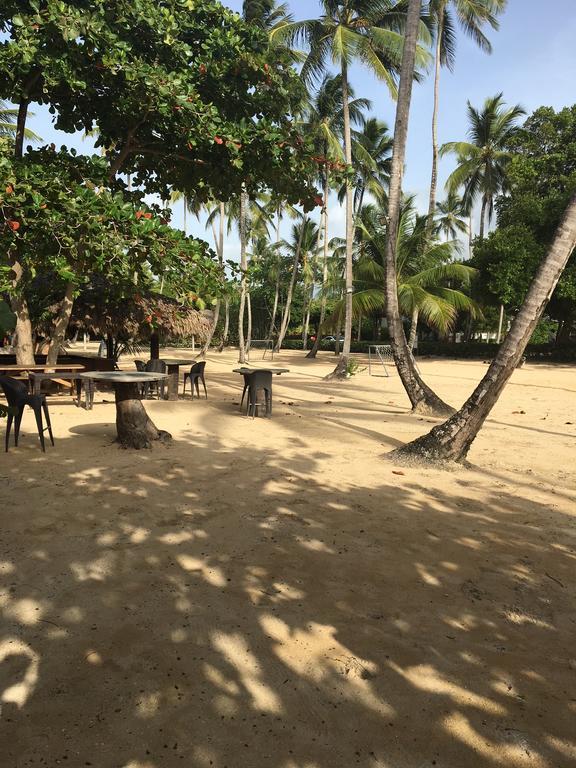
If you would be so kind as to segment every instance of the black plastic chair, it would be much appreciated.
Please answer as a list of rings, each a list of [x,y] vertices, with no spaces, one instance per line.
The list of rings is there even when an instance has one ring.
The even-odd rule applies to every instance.
[[[138,372],[142,372],[146,371],[146,364],[144,361],[140,360],[136,360],[134,361],[136,369]]]
[[[244,389],[241,401],[241,408],[246,392],[248,393],[246,414],[249,415],[252,411],[252,417],[255,417],[257,408],[261,405],[257,400],[258,392],[263,390],[265,395],[265,400],[266,416],[272,416],[272,372],[263,370],[256,370],[252,372],[243,374],[245,382]]]
[[[194,397],[194,386],[196,387],[197,395],[200,399],[199,381],[201,381],[204,388],[206,398],[207,400],[207,391],[204,373],[206,362],[204,361],[195,363],[191,368],[189,372],[185,372],[184,377],[183,395],[185,394],[186,386],[186,382],[190,380],[192,400]]]
[[[158,381],[153,381],[149,383],[145,383],[143,389],[144,397],[148,397],[151,392],[155,391],[158,397],[164,398],[165,386],[165,380],[160,380]],[[150,359],[145,365],[143,370],[146,372],[162,373],[166,373],[167,366],[162,360],[156,359]]]
[[[8,401],[9,411],[7,418],[7,422],[5,442],[5,450],[8,451],[10,435],[13,421],[14,425],[15,446],[18,446],[20,427],[24,410],[27,405],[34,410],[42,451],[45,452],[44,431],[48,431],[52,447],[54,442],[49,413],[45,395],[37,395],[29,394],[26,385],[22,382],[6,376],[0,376],[0,384]],[[42,410],[46,420],[46,428],[44,428],[42,418]]]

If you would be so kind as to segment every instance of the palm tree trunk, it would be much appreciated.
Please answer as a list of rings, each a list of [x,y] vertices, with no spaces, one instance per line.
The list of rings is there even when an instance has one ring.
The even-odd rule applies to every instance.
[[[240,194],[240,266],[242,274],[241,283],[241,290],[238,327],[239,337],[239,362],[242,364],[246,362],[246,352],[244,332],[244,319],[246,299],[247,285],[246,237],[247,196],[244,187]]]
[[[442,461],[446,460],[461,461],[465,460],[470,447],[521,359],[528,343],[568,261],[576,245],[576,193],[572,198],[559,226],[554,239],[530,286],[524,302],[487,373],[462,408],[443,424],[437,426],[429,433],[392,453],[401,456],[416,456],[429,460]]]
[[[278,307],[280,288],[280,256],[278,253],[277,260],[277,271],[275,287],[275,293],[272,313],[271,317],[269,330],[267,338],[271,341],[273,335]],[[278,207],[277,212],[276,241],[277,245],[280,241],[280,232],[281,216],[280,207]]]
[[[219,218],[219,231],[217,236],[215,229],[213,229],[218,259],[220,267],[223,268],[224,229],[225,210],[223,202],[219,202],[220,211]],[[221,306],[221,299],[219,298],[216,302],[215,306],[212,326],[201,352],[201,356],[205,357],[210,347],[213,338],[216,331],[219,319]]]
[[[353,248],[354,228],[353,205],[353,194],[351,182],[347,177],[346,182],[346,235],[345,294],[345,306],[344,339],[342,351],[339,361],[334,371],[325,378],[329,379],[346,377],[348,359],[350,355],[352,335],[352,307],[353,285]],[[346,60],[343,59],[341,67],[343,107],[343,125],[345,160],[348,167],[352,166],[352,151],[349,101],[348,70]]]
[[[439,149],[438,146],[438,133],[437,128],[439,108],[439,87],[441,67],[441,53],[445,4],[444,0],[442,0],[437,10],[437,22],[435,56],[434,97],[433,115],[432,118],[432,146],[433,150],[431,180],[430,186],[427,230],[431,231],[433,226],[436,209],[436,199],[438,168]]]
[[[329,183],[329,171],[326,167],[324,190],[324,207],[322,212],[323,218],[323,264],[322,287],[320,313],[320,317],[315,341],[312,348],[306,357],[311,358],[315,358],[318,352],[326,310],[326,287],[328,280],[328,256],[329,252],[328,237],[329,228],[328,227],[328,197],[330,189]]]
[[[54,323],[54,328],[50,342],[46,360],[47,364],[54,365],[57,363],[59,353],[63,345],[71,316],[74,302],[74,292],[75,286],[72,282],[68,282],[66,286],[64,298],[56,319]]]
[[[249,288],[248,288],[246,296],[247,310],[247,325],[246,346],[246,350],[248,354],[251,345],[252,331],[252,313],[251,294]]]
[[[416,339],[417,331],[419,316],[419,308],[415,307],[412,313],[410,333],[408,343],[408,347],[411,353],[413,353],[415,343]]]
[[[415,61],[415,57],[422,0],[410,0],[407,13],[402,63],[396,114],[393,155],[390,179],[388,213],[388,229],[386,247],[386,268],[385,287],[387,320],[393,354],[397,369],[414,411],[432,414],[445,415],[452,413],[453,409],[441,400],[423,381],[417,371],[406,341],[399,308],[397,287],[396,250],[401,198],[403,172]]]
[[[310,319],[312,297],[311,292],[313,292],[313,285],[310,292],[308,292],[306,303],[306,307],[304,320],[303,327],[302,339],[303,345],[303,350],[306,351],[307,349]]]
[[[290,282],[288,288],[284,310],[278,338],[275,348],[276,353],[280,351],[283,341],[287,331],[290,315],[291,305],[300,257],[301,247],[304,235],[305,225],[305,221],[302,222],[297,247],[295,253],[292,272]]]
[[[230,305],[230,301],[228,297],[225,298],[225,316],[224,325],[221,342],[217,350],[221,353],[226,345],[228,339],[229,329],[229,322],[230,314],[229,309]]]
[[[485,221],[486,216],[486,212],[488,201],[486,195],[483,195],[480,219],[479,237],[481,241],[484,237]]]
[[[499,321],[497,337],[496,342],[498,344],[500,344],[502,335],[504,315],[504,306],[502,303],[500,306]]]
[[[473,256],[473,241],[474,237],[473,232],[473,217],[471,212],[469,216],[469,222],[468,226],[469,234],[469,257],[472,258]]]
[[[357,341],[359,342],[361,341],[362,331],[362,314],[360,313],[359,315],[358,322]]]

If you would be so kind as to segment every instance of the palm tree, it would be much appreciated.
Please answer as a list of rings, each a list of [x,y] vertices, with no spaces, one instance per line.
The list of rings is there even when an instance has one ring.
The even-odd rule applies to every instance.
[[[0,137],[15,140],[17,128],[18,109],[9,108],[4,101],[0,100]],[[31,142],[37,143],[43,140],[30,129],[25,128],[24,133],[24,139]],[[29,116],[33,116],[33,113],[28,113]]]
[[[572,198],[557,229],[555,237],[530,286],[524,302],[496,356],[482,380],[460,410],[444,423],[435,427],[427,434],[392,453],[399,458],[415,458],[433,461],[464,461],[472,444],[517,366],[566,265],[576,246],[576,193]]]
[[[413,348],[419,316],[431,328],[444,335],[452,329],[459,312],[469,312],[473,317],[480,314],[478,306],[462,289],[467,290],[476,271],[472,268],[454,260],[460,246],[456,240],[440,242],[427,233],[427,216],[416,215],[413,199],[409,199],[403,207],[398,227],[396,248],[399,307],[402,315],[412,318],[409,348]],[[353,318],[384,313],[386,300],[384,285],[387,229],[386,224],[386,209],[368,204],[357,217],[356,239],[355,288],[353,299]],[[341,312],[341,307],[336,305],[335,314]]]
[[[443,145],[440,151],[442,156],[453,153],[458,157],[458,165],[448,179],[446,186],[449,191],[463,190],[462,198],[465,207],[471,209],[477,197],[482,196],[479,237],[483,239],[486,215],[489,223],[493,214],[495,197],[508,190],[507,169],[512,156],[508,148],[509,142],[519,130],[518,119],[526,113],[521,106],[506,107],[501,93],[486,100],[482,110],[477,110],[468,101],[467,106],[469,125],[469,142],[450,142]]]
[[[388,232],[386,240],[385,279],[386,305],[386,312],[392,350],[396,366],[404,387],[410,399],[414,411],[438,414],[452,413],[452,409],[437,396],[423,381],[416,367],[405,336],[399,306],[397,284],[396,254],[397,236],[401,210],[402,194],[402,179],[406,149],[409,116],[413,83],[416,63],[416,52],[422,0],[409,0],[408,7],[394,133],[394,143],[390,175],[388,209]]]
[[[385,202],[387,194],[386,190],[389,179],[391,156],[393,142],[386,123],[375,118],[364,118],[361,129],[352,132],[352,155],[355,174],[354,187],[354,214],[356,215],[363,205],[366,192],[379,202]],[[346,189],[343,185],[338,196],[340,200],[344,199]]]
[[[443,234],[449,240],[456,239],[459,235],[467,233],[469,229],[468,223],[463,219],[468,215],[462,199],[454,190],[450,190],[443,201],[436,203],[436,214],[434,222],[434,232],[438,235]]]
[[[437,126],[439,107],[439,88],[441,67],[445,66],[452,71],[455,61],[455,45],[457,24],[486,53],[492,53],[492,46],[483,31],[483,26],[488,25],[497,31],[499,25],[496,16],[505,9],[508,0],[430,0],[429,9],[435,28],[435,56],[434,101],[432,124],[432,134],[433,154],[428,215],[431,228],[436,208],[436,196],[439,152],[438,145]]]
[[[343,116],[342,83],[341,75],[326,75],[316,92],[309,102],[304,118],[303,131],[308,135],[315,136],[315,143],[319,158],[319,180],[323,190],[323,205],[321,213],[320,230],[323,238],[322,285],[326,284],[328,273],[329,243],[329,227],[328,204],[331,185],[331,164],[343,160],[342,139],[344,120]],[[350,119],[352,123],[360,123],[364,110],[369,109],[371,105],[367,99],[354,98],[354,90],[349,86],[349,105]],[[326,309],[326,293],[321,291],[319,329],[324,322]],[[319,332],[307,357],[315,359],[319,346],[320,334]]]
[[[368,67],[374,75],[386,84],[391,95],[396,96],[395,76],[398,71],[403,41],[401,29],[404,15],[401,9],[391,6],[389,0],[320,0],[323,12],[319,19],[281,23],[271,32],[272,40],[276,37],[288,44],[303,43],[309,52],[302,66],[301,75],[304,82],[309,83],[321,76],[329,63],[338,65],[341,77],[343,116],[344,155],[347,166],[352,166],[352,142],[350,112],[349,67],[355,59]],[[345,377],[352,339],[353,248],[353,194],[351,182],[347,180],[346,187],[346,305],[344,343],[339,363],[331,376]],[[419,12],[416,27],[417,36],[420,28]]]

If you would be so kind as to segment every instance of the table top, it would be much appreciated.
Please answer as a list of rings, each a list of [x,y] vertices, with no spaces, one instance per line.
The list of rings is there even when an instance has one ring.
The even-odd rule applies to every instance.
[[[143,383],[156,380],[160,380],[168,378],[167,374],[152,372],[126,371],[114,371],[108,372],[94,371],[80,374],[80,377],[88,379],[113,383]]]
[[[61,364],[51,365],[47,364],[39,365],[18,365],[14,364],[2,365],[0,360],[0,371],[10,371],[33,372],[62,371],[85,371],[85,366],[80,364]]]
[[[233,369],[233,372],[241,374],[248,374],[253,373],[257,371],[263,371],[272,373],[278,375],[290,372],[289,369],[281,368],[277,368],[261,367],[251,368],[244,367],[240,368]]]
[[[29,371],[29,377],[32,378],[46,379],[51,378],[70,378],[72,377],[77,378],[81,376],[81,372],[77,371],[70,372],[68,371],[55,371],[49,372]]]
[[[196,360],[182,359],[175,359],[161,358],[161,361],[168,365],[173,366],[188,365],[192,366],[197,362]]]

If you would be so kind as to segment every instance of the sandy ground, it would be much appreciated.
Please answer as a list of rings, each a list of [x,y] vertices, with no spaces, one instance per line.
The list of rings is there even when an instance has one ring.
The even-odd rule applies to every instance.
[[[369,377],[366,371],[346,383],[328,384],[321,380],[335,360],[328,352],[315,362],[289,352],[274,360],[292,371],[274,381],[274,419],[247,419],[238,412],[241,378],[233,373],[233,351],[208,356],[209,400],[146,403],[157,425],[174,433],[173,444],[139,452],[122,451],[113,443],[115,410],[109,394],[100,394],[91,413],[76,408],[66,396],[49,400],[57,446],[40,453],[30,413],[24,417],[22,446],[0,456],[1,505],[0,520],[0,768],[76,767],[115,768],[416,768],[543,768],[576,766],[576,367],[527,366],[518,370],[470,454],[472,470],[398,469],[382,458],[387,451],[430,428],[430,421],[411,415],[397,375]],[[460,405],[486,368],[475,362],[421,361],[422,375],[446,400]]]

